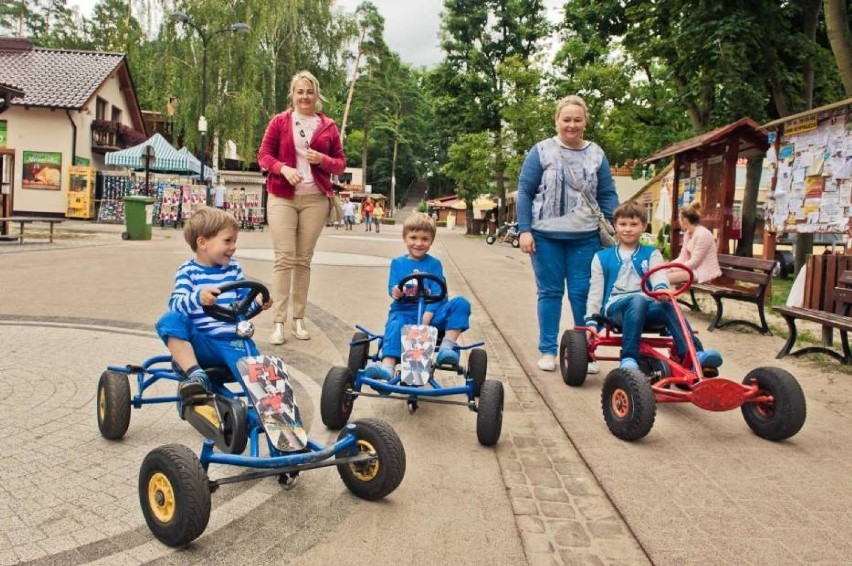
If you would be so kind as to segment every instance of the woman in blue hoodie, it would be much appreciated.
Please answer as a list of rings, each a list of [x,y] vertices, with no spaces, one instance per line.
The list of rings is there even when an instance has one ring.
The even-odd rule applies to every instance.
[[[569,300],[575,325],[583,325],[593,257],[601,247],[596,210],[589,206],[583,193],[610,221],[618,200],[608,161],[601,147],[583,138],[588,122],[587,108],[582,98],[572,95],[561,99],[556,107],[555,118],[556,135],[533,146],[525,158],[518,181],[517,217],[521,251],[530,254],[537,285],[539,334],[539,368],[548,372],[556,370],[556,357],[563,296],[567,285]],[[589,373],[599,372],[596,364],[590,363]]]

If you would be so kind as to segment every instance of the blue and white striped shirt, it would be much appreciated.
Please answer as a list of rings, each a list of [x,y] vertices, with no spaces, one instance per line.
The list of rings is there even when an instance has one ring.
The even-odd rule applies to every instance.
[[[224,284],[245,279],[242,269],[236,261],[232,258],[228,266],[203,266],[195,260],[190,260],[181,265],[176,272],[174,288],[168,302],[169,309],[188,316],[199,331],[220,338],[229,339],[235,337],[235,324],[217,320],[204,313],[200,300],[201,290],[206,287],[218,287]],[[238,291],[230,291],[217,296],[217,303],[223,306],[228,306],[238,298]]]

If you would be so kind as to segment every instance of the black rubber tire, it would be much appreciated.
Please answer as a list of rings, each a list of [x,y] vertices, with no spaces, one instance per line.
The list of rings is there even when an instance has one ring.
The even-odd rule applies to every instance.
[[[569,329],[564,331],[560,341],[559,356],[560,369],[563,380],[568,386],[581,386],[585,381],[588,369],[589,358],[588,351],[588,342],[585,331]]]
[[[122,232],[121,235],[122,240],[130,240],[130,234],[127,232]]]
[[[363,452],[375,453],[379,459],[366,463],[342,464],[337,466],[338,473],[346,486],[354,495],[362,499],[373,501],[381,499],[393,492],[400,484],[405,474],[406,466],[406,457],[404,447],[398,435],[388,423],[379,419],[369,418],[354,421],[356,435],[358,439],[358,448],[336,454],[337,458],[353,456]],[[338,441],[348,434],[347,430],[342,430],[338,437]]]
[[[96,405],[98,425],[101,434],[105,439],[116,440],[122,438],[128,429],[131,415],[131,394],[128,374],[106,370],[102,374],[98,383]]]
[[[502,422],[504,402],[504,391],[502,382],[495,380],[486,380],[482,387],[479,399],[476,428],[479,443],[484,446],[493,446],[498,442],[502,431]]]
[[[326,427],[333,430],[338,430],[344,427],[348,421],[352,412],[355,398],[347,394],[346,390],[352,388],[354,384],[353,373],[346,367],[335,366],[328,371],[323,384],[320,404],[321,418]]]
[[[519,248],[520,244],[519,239],[520,238],[516,237],[511,240],[511,244],[513,248]]]
[[[140,468],[138,488],[140,503],[147,525],[156,538],[165,545],[172,547],[184,547],[203,533],[208,523],[211,510],[211,501],[208,477],[199,460],[188,447],[178,444],[170,444],[155,449],[146,456]],[[158,497],[162,497],[163,501],[158,503]]]
[[[354,376],[360,370],[365,368],[369,357],[369,350],[370,344],[368,342],[361,344],[357,344],[350,347],[347,366]],[[363,332],[356,332],[352,338],[352,342],[369,339],[367,334]]]
[[[494,234],[490,234],[486,236],[485,240],[487,244],[492,245],[494,244],[496,240],[496,236],[492,235]]]
[[[239,399],[219,399],[219,404],[222,421],[223,438],[221,442],[217,442],[216,446],[225,453],[234,454],[240,454],[245,450],[248,440],[248,420],[246,408]]]
[[[777,266],[773,270],[773,275],[782,278],[786,278],[794,271],[794,256],[792,252],[787,250],[776,250],[774,257]]]
[[[774,403],[749,403],[742,405],[741,410],[747,424],[758,437],[773,441],[780,441],[791,437],[798,433],[806,419],[806,402],[804,394],[799,384],[793,375],[783,369],[771,367],[763,367],[752,370],[744,379],[742,384],[749,385],[756,382],[761,392],[774,396]]]
[[[652,388],[646,377],[634,371],[617,368],[609,373],[604,382],[602,393],[602,409],[606,424],[613,435],[623,440],[631,441],[642,438],[648,434],[653,426],[656,412],[656,402]]]
[[[482,386],[486,379],[487,375],[487,352],[479,348],[475,348],[470,352],[466,372],[466,377],[472,380],[473,393],[475,397],[479,397],[481,392]]]

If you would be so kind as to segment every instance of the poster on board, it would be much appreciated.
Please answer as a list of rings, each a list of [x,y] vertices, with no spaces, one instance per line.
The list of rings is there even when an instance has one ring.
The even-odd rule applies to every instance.
[[[48,152],[22,151],[22,188],[27,189],[61,190],[61,166],[62,154],[58,152]]]

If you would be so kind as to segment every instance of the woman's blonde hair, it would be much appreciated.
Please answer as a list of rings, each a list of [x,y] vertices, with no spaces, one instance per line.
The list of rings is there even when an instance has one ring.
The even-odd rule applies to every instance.
[[[579,95],[568,95],[560,100],[557,104],[554,116],[554,120],[557,120],[562,109],[569,105],[575,105],[582,108],[587,124],[589,120],[588,110],[585,102]]]
[[[699,224],[701,219],[701,207],[699,202],[694,202],[690,204],[681,208],[680,212],[680,216],[685,219],[692,224],[695,225]]]
[[[291,107],[294,107],[293,99],[293,95],[296,83],[299,81],[304,81],[309,82],[315,91],[317,96],[314,109],[317,113],[322,111],[322,102],[328,101],[322,95],[319,81],[313,74],[306,70],[301,70],[292,76],[288,97],[290,101]]]
[[[183,231],[185,239],[193,251],[197,251],[198,239],[200,237],[207,239],[213,238],[221,231],[227,229],[231,229],[235,231],[239,231],[239,224],[233,216],[213,207],[203,206],[194,212],[186,223]]]

